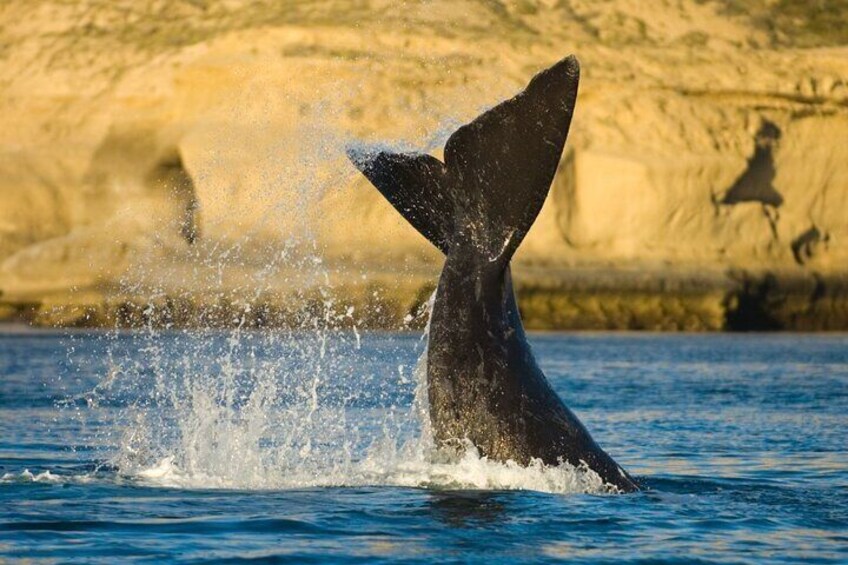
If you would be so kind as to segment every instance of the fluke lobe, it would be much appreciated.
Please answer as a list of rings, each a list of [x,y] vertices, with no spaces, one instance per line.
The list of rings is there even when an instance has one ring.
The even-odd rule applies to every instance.
[[[536,75],[523,92],[489,110],[452,134],[445,145],[444,163],[429,155],[362,148],[348,148],[348,157],[408,222],[447,256],[432,311],[427,356],[427,372],[431,422],[436,441],[442,446],[468,439],[489,459],[527,464],[535,457],[552,465],[565,461],[577,467],[584,463],[609,484],[622,491],[638,490],[635,481],[595,443],[586,429],[553,390],[535,360],[525,335],[511,281],[510,260],[540,212],[558,167],[575,106],[579,77],[579,62],[572,55]]]

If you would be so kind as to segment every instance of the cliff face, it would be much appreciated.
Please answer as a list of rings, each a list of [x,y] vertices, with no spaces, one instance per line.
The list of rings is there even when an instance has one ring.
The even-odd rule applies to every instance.
[[[822,15],[792,19],[786,28],[762,26],[768,8],[790,15],[796,3],[758,4],[751,17],[734,14],[727,4],[671,0],[572,2],[303,2],[284,7],[252,1],[216,3],[43,1],[0,7],[0,267],[0,314],[32,316],[46,323],[106,323],[134,319],[129,305],[178,296],[192,312],[202,303],[260,299],[270,309],[305,297],[296,293],[331,282],[342,299],[365,306],[377,291],[386,309],[401,318],[427,295],[441,259],[344,160],[344,147],[357,138],[435,152],[454,128],[522,88],[534,73],[572,52],[582,60],[583,76],[572,133],[547,204],[516,258],[525,316],[537,327],[613,327],[690,328],[753,327],[846,328],[848,318],[848,46]],[[843,20],[848,8],[835,1],[831,17]],[[71,312],[51,314],[55,305]]]

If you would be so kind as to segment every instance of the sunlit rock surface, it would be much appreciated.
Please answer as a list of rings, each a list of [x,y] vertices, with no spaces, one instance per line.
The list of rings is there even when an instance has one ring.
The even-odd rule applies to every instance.
[[[739,329],[848,329],[848,56],[841,3],[828,14],[800,12],[796,2],[752,3],[751,15],[733,12],[733,3],[684,1],[416,2],[84,2],[5,3],[0,9],[0,288],[0,317],[63,325],[269,325],[294,323],[323,308],[353,324],[394,327],[421,322],[415,315],[434,287],[441,259],[346,162],[344,148],[358,140],[435,153],[454,128],[522,88],[534,73],[572,52],[580,56],[583,75],[575,120],[561,167],[543,212],[516,257],[516,275],[527,325],[538,328]]]

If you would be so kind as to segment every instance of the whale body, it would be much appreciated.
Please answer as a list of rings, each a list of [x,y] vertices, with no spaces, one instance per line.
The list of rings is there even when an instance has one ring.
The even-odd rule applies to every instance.
[[[537,458],[550,465],[566,463],[591,468],[607,484],[625,493],[639,489],[634,479],[597,445],[585,427],[557,395],[535,361],[524,331],[513,288],[509,262],[541,210],[558,167],[574,110],[579,80],[579,63],[573,55],[534,76],[523,92],[489,110],[451,134],[444,148],[444,161],[423,153],[402,153],[358,147],[348,149],[348,157],[410,224],[446,255],[432,309],[427,354],[427,383],[431,422],[435,440],[442,447],[469,441],[488,459],[526,464]]]

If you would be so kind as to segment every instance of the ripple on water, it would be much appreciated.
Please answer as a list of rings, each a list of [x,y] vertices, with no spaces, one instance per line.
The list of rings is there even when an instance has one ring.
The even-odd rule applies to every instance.
[[[256,335],[233,347],[227,335],[158,335],[156,348],[127,336],[104,341],[81,334],[74,337],[75,368],[61,368],[68,347],[62,336],[0,338],[0,559],[71,560],[77,561],[283,559],[296,561],[447,560],[626,562],[799,562],[844,563],[848,558],[848,459],[844,441],[848,403],[848,339],[844,336],[697,336],[557,335],[533,336],[534,347],[554,385],[616,459],[643,480],[648,490],[623,497],[605,494],[587,473],[567,468],[521,468],[486,461],[472,452],[452,463],[431,458],[413,370],[421,347],[417,336],[364,334],[361,349],[328,345],[346,360],[318,366],[281,352],[283,347]],[[312,409],[314,374],[320,367],[316,409]],[[54,398],[75,399],[56,409]]]

